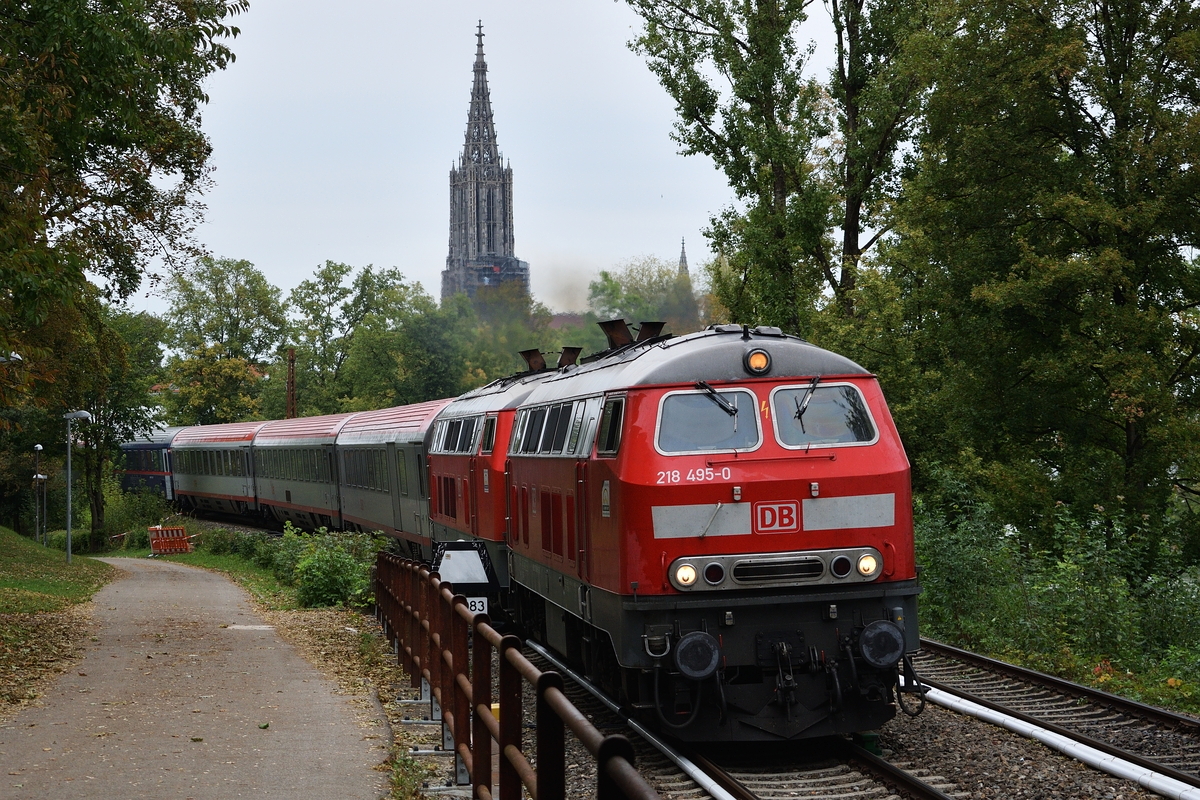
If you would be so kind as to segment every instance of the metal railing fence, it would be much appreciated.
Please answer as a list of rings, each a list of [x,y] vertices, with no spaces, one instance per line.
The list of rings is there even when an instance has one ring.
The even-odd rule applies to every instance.
[[[376,606],[385,631],[416,689],[425,681],[430,690],[434,719],[442,718],[444,744],[454,750],[459,785],[471,784],[475,800],[493,800],[492,744],[499,748],[498,800],[521,800],[523,786],[533,800],[566,800],[565,729],[569,729],[597,761],[597,800],[655,800],[660,797],[635,770],[633,745],[623,735],[602,735],[564,695],[562,677],[556,672],[541,672],[521,652],[521,639],[512,635],[502,635],[490,626],[488,615],[470,612],[464,596],[454,594],[453,587],[422,563],[382,553],[377,558],[375,585]],[[522,747],[523,685],[527,681],[536,691],[534,768]],[[499,720],[493,714],[492,651],[498,652]]]

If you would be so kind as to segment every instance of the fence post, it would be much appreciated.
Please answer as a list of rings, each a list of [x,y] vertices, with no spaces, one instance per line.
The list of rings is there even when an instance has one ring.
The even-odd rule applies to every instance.
[[[546,700],[546,692],[552,688],[562,693],[563,683],[561,675],[555,672],[544,672],[537,679],[537,691],[536,716],[537,800],[565,800],[565,733],[563,721]]]
[[[473,617],[471,627],[473,634],[471,645],[472,679],[472,700],[473,704],[471,745],[472,761],[472,797],[477,798],[481,797],[480,788],[486,788],[490,794],[492,781],[491,758],[491,735],[484,716],[491,714],[492,695],[491,644],[479,627],[491,622],[486,614],[478,614]]]
[[[521,800],[522,786],[518,771],[508,757],[509,747],[514,748],[518,751],[522,751],[522,678],[515,665],[509,661],[508,652],[513,649],[519,654],[522,640],[512,634],[502,637],[499,662],[500,666],[499,691],[500,695],[500,761],[499,766],[500,800]]]
[[[469,625],[460,610],[466,606],[466,599],[461,595],[455,595],[448,606],[447,615],[450,636],[449,649],[452,666],[450,670],[450,706],[452,714],[456,769],[456,781],[458,785],[471,785],[471,771],[474,766],[470,753],[471,735],[469,688],[463,686],[459,679],[469,684],[470,678],[467,644]]]
[[[635,764],[635,753],[632,745],[626,737],[617,734],[605,737],[600,743],[597,754],[597,800],[626,800],[626,795],[608,772],[609,764],[614,758],[622,758],[630,765]]]

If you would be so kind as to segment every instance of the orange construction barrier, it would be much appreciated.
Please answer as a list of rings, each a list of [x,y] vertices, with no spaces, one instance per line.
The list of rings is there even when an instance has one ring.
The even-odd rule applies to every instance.
[[[184,527],[173,527],[153,526],[148,528],[150,540],[152,555],[162,555],[182,553],[189,553],[193,551],[192,543]]]

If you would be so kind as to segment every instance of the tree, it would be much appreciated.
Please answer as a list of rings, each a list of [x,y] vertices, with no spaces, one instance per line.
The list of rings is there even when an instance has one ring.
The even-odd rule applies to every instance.
[[[1200,185],[1195,172],[1200,146],[1200,8],[1183,1],[1113,4],[1096,0],[1068,0],[1032,6],[991,0],[961,4],[962,33],[946,42],[919,147],[919,161],[900,215],[905,233],[893,256],[910,319],[920,320],[918,359],[942,378],[926,412],[945,423],[941,451],[960,452],[991,489],[995,506],[1024,527],[1046,520],[1056,500],[1087,510],[1099,505],[1124,518],[1121,528],[1138,540],[1137,573],[1152,568],[1174,485],[1193,493],[1200,470],[1195,445],[1200,435],[1200,325],[1200,271],[1194,255],[1200,243]]]
[[[896,153],[909,136],[928,78],[921,54],[924,31],[929,30],[927,5],[910,0],[886,0],[868,5],[862,0],[832,0],[830,10],[837,37],[837,68],[826,86],[804,73],[811,50],[798,42],[799,25],[807,19],[807,0],[761,0],[752,4],[721,0],[627,0],[644,19],[644,31],[632,43],[676,103],[678,118],[673,136],[687,155],[706,154],[724,171],[739,203],[714,217],[706,235],[724,258],[713,273],[713,290],[737,320],[777,324],[792,332],[808,331],[812,311],[822,303],[822,290],[829,289],[844,314],[854,317],[859,260],[887,229],[884,215],[897,178]],[[840,253],[833,238],[835,228],[843,231]]]
[[[300,416],[338,412],[342,400],[355,392],[344,380],[343,369],[359,327],[369,315],[397,322],[411,312],[414,296],[420,289],[406,282],[397,269],[376,270],[371,264],[356,272],[350,265],[327,261],[310,280],[302,281],[292,292],[288,301],[294,317],[291,329],[297,348],[296,389]],[[282,381],[275,381],[269,386],[273,401],[281,388]]]
[[[163,393],[163,402],[171,425],[200,425],[246,421],[258,418],[261,406],[259,394],[262,375],[253,364],[245,359],[232,356],[218,345],[206,348],[198,348],[187,358],[174,360],[169,364],[167,374],[172,387]]]
[[[206,99],[202,85],[206,77],[234,59],[225,42],[239,33],[225,21],[247,8],[246,0],[174,0],[96,3],[85,0],[28,0],[0,13],[0,104],[0,151],[0,249],[0,353],[20,352],[27,362],[45,358],[45,346],[29,332],[86,292],[85,270],[103,280],[110,296],[125,297],[136,288],[153,255],[169,258],[190,247],[189,235],[199,211],[194,198],[205,182],[210,148],[200,129],[200,106]],[[10,380],[0,380],[0,404],[8,405],[17,386]]]
[[[665,331],[677,334],[691,333],[699,328],[699,308],[689,275],[670,263],[653,257],[646,256],[628,261],[611,271],[601,271],[597,279],[589,284],[589,306],[599,319],[624,318],[627,322],[660,321],[667,323]]]
[[[247,260],[202,257],[188,270],[177,271],[169,277],[166,289],[170,309],[166,317],[172,332],[171,344],[177,349],[191,353],[201,350],[213,356],[240,359],[260,367],[274,356],[286,334],[288,321],[280,290],[274,286]]]
[[[465,295],[456,295],[440,308],[418,284],[414,284],[410,304],[393,316],[369,314],[359,327],[345,365],[347,383],[354,388],[354,394],[345,405],[348,410],[367,410],[455,396],[483,381],[483,375],[469,366],[468,355],[475,341],[477,319]]]

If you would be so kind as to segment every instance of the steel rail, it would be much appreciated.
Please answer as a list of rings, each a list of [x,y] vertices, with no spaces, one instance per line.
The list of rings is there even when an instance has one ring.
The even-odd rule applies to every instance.
[[[1142,717],[1166,725],[1172,725],[1187,729],[1200,736],[1200,719],[1181,714],[1122,697],[1060,678],[977,654],[933,640],[921,638],[921,647],[935,653],[1034,682],[1065,692],[1097,701],[1129,714]]]
[[[849,740],[841,739],[839,745],[849,759],[865,764],[881,780],[920,800],[954,800],[951,796],[926,783],[915,776]]]
[[[923,684],[1079,743],[1193,787],[1200,788],[1200,777],[1174,768],[1047,720],[1016,710],[966,691],[932,679],[921,678]],[[1141,708],[1158,712],[1162,710],[1091,689],[1066,681],[943,645],[922,640],[922,645],[936,644],[936,649],[950,657],[1030,681],[1039,682],[1045,677],[1051,688],[1065,692],[1074,692],[1077,688],[1087,698],[1100,702],[1123,701],[1110,704],[1122,711],[1124,702],[1135,710],[1126,713],[1140,713]],[[1196,722],[1169,712],[1163,712],[1170,723],[1178,717],[1186,721]]]
[[[574,681],[622,719],[641,736],[679,767],[693,781],[716,800],[759,800],[759,796],[706,757],[693,752],[685,755],[675,750],[626,714],[620,706],[584,677],[574,672],[554,654],[536,643],[527,641],[526,645],[552,664],[557,671]],[[954,800],[950,796],[900,768],[848,740],[834,737],[834,741],[846,759],[860,763],[881,782],[901,790],[919,800]]]
[[[727,790],[687,756],[680,753],[638,722],[627,715],[620,706],[584,677],[578,674],[560,660],[556,655],[534,642],[526,641],[526,645],[554,666],[557,671],[568,677],[591,694],[614,713],[656,749],[661,752],[699,786],[716,800],[747,800],[747,798],[736,796]]]

